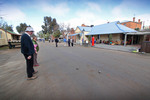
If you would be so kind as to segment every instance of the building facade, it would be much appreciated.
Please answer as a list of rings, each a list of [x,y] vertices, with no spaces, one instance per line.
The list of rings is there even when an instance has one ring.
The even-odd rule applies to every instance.
[[[21,35],[19,34],[17,34],[13,32],[5,30],[1,28],[0,29],[0,46],[7,45],[8,45],[8,40],[15,41],[19,41],[21,37]]]
[[[82,45],[82,43],[88,43],[89,42],[88,38],[89,37],[85,35],[87,34],[91,31],[91,27],[87,26],[83,26],[85,24],[80,25],[82,26],[78,26],[77,27],[75,31],[76,36],[75,34],[76,38],[76,43]]]
[[[139,18],[137,23],[135,20],[135,17],[133,17],[133,21],[129,21],[123,22],[120,24],[124,25],[129,28],[137,30],[141,30],[142,26],[142,23]]]

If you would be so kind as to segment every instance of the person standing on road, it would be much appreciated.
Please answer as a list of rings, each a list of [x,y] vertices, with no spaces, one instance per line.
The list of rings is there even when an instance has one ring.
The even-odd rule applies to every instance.
[[[39,50],[39,46],[37,42],[37,37],[35,35],[32,40],[34,47],[35,53],[33,55],[33,60],[34,58],[33,62],[33,66],[39,66],[38,62],[37,61],[37,54]]]
[[[43,38],[43,43],[45,43],[45,38]]]
[[[57,37],[56,37],[55,41],[56,45],[57,48],[58,46],[58,44],[57,44],[59,41]]]
[[[33,67],[33,54],[35,53],[34,46],[30,37],[30,35],[32,35],[34,31],[32,27],[27,27],[25,31],[21,37],[21,52],[24,56],[26,60],[27,70],[27,75],[28,79],[27,77],[28,80],[32,80],[37,78],[37,76],[32,75],[36,73],[39,71],[35,71]]]
[[[70,48],[70,37],[68,40],[68,45]]]
[[[49,44],[51,40],[49,37],[48,41],[49,39]]]
[[[70,39],[72,47],[73,47],[73,45],[74,41],[71,37],[71,41]]]

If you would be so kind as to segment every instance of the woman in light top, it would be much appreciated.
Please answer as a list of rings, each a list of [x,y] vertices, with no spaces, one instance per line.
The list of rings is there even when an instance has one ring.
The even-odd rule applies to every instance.
[[[34,59],[33,64],[33,66],[39,66],[38,62],[37,61],[37,54],[39,50],[39,46],[37,42],[35,41],[37,41],[37,37],[35,35],[32,40],[34,47],[35,52],[33,56],[34,56],[33,59]]]

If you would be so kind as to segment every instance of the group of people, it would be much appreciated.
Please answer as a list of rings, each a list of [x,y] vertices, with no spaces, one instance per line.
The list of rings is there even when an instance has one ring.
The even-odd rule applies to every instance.
[[[32,27],[27,27],[24,34],[22,35],[21,40],[21,52],[24,56],[26,61],[27,69],[27,76],[28,78],[26,79],[31,80],[33,80],[37,78],[38,77],[34,75],[39,71],[35,71],[33,67],[34,66],[39,66],[39,64],[37,62],[37,54],[39,50],[39,47],[37,42],[35,41],[37,41],[37,37],[33,37],[33,39],[32,41],[30,36],[33,34],[34,31]]]
[[[70,43],[73,48],[74,42],[74,41],[71,37],[71,40],[69,37],[68,41],[68,45],[70,48]]]
[[[70,48],[70,43],[73,48],[74,43],[74,39],[71,38],[71,40],[69,37],[68,41],[68,45]],[[58,47],[58,43],[59,41],[57,37],[55,39],[56,47]]]
[[[39,50],[39,46],[37,42],[35,41],[37,41],[37,37],[35,35],[32,40],[30,36],[33,34],[34,31],[32,27],[27,27],[25,31],[21,37],[21,52],[24,56],[26,61],[27,70],[26,68],[28,80],[33,80],[37,78],[37,76],[35,74],[39,71],[35,71],[33,67],[34,66],[39,66],[38,62],[37,61],[37,54]],[[69,48],[71,43],[72,48],[73,46],[74,41],[71,37],[71,40],[69,36],[68,43]],[[56,45],[57,48],[58,46],[58,42],[59,42],[58,38],[55,39]]]

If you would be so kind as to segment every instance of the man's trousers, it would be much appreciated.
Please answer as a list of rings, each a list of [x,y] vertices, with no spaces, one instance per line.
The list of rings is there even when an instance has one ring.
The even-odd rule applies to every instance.
[[[27,77],[29,78],[33,76],[34,69],[33,68],[33,54],[31,55],[31,59],[27,59],[28,55],[24,54],[24,56],[26,60],[27,72]]]

